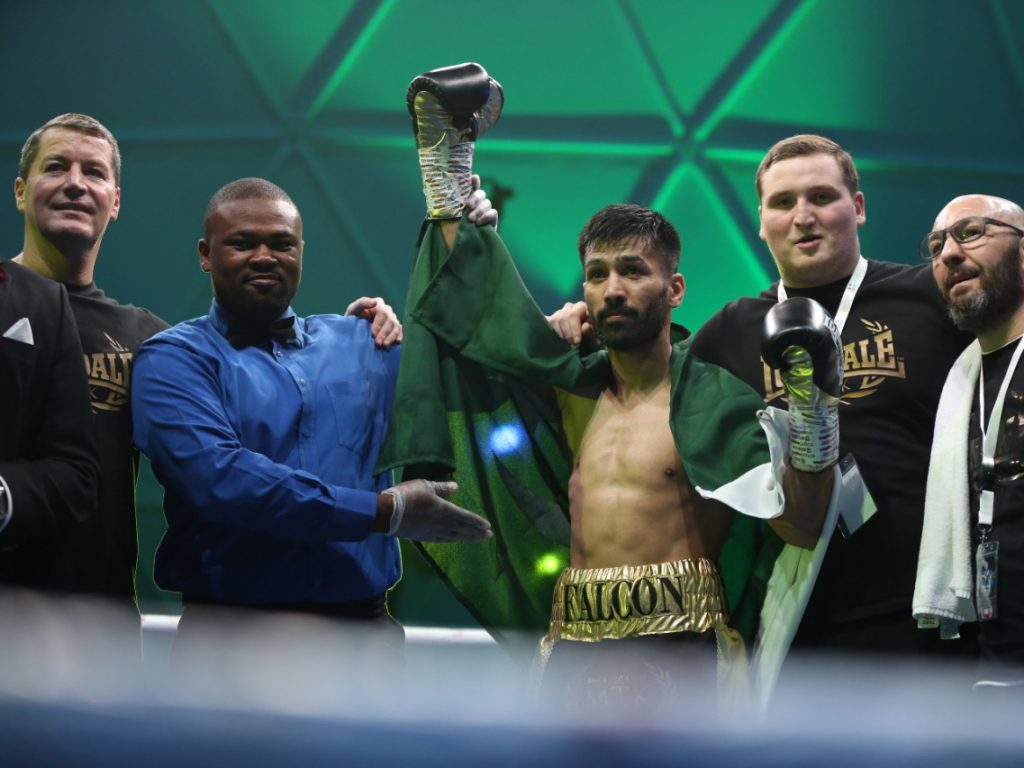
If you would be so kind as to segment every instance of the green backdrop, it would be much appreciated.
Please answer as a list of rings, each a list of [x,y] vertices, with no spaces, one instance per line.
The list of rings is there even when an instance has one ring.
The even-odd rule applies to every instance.
[[[207,311],[211,292],[194,253],[205,202],[217,187],[238,176],[263,175],[287,188],[305,220],[306,270],[295,308],[302,314],[341,310],[356,295],[382,295],[400,310],[423,203],[403,92],[411,78],[426,68],[478,60],[506,87],[503,119],[477,147],[476,166],[501,210],[501,232],[541,305],[552,309],[581,294],[574,239],[588,216],[605,203],[631,201],[660,208],[681,228],[688,292],[677,319],[693,328],[727,300],[764,287],[775,270],[758,236],[753,171],[767,146],[794,132],[822,132],[842,142],[857,158],[868,206],[863,248],[867,256],[910,262],[935,213],[952,195],[978,190],[1024,201],[1024,58],[1018,41],[1024,21],[1022,0],[645,0],[290,0],[50,0],[46,3],[0,2],[0,159],[12,184],[20,145],[32,129],[60,111],[94,114],[118,135],[124,157],[121,218],[108,230],[97,274],[98,284],[121,301],[147,306],[172,323]],[[410,623],[473,624],[410,550],[405,575],[392,600],[396,615]],[[161,533],[160,489],[146,472],[138,490],[142,555],[139,585],[145,611],[174,610],[177,597],[157,591],[151,580],[151,555]],[[20,247],[22,224],[11,199],[0,211],[0,234],[10,256]]]

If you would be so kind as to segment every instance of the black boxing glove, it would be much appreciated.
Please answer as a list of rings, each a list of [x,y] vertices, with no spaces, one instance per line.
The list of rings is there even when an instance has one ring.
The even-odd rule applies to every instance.
[[[421,116],[417,111],[417,97],[421,92],[429,95],[447,115],[446,127],[455,128],[451,143],[462,141],[475,141],[482,136],[499,117],[503,104],[503,88],[477,63],[465,63],[424,72],[412,80],[408,88],[406,98],[408,110],[412,118],[418,147],[435,146],[442,136],[427,129],[431,126],[421,124]],[[425,95],[420,100],[422,104],[429,100]]]
[[[791,441],[790,458],[793,467],[802,471],[817,472],[831,467],[838,459],[839,443],[838,404],[843,382],[843,355],[840,335],[830,315],[815,301],[802,297],[793,297],[772,307],[765,317],[761,338],[762,358],[770,367],[779,369],[789,405]]]
[[[503,89],[479,64],[467,63],[428,71],[414,78],[407,90],[407,106],[413,121],[429,218],[440,219],[460,218],[465,201],[472,192],[471,178],[474,143],[498,120],[504,103]]]

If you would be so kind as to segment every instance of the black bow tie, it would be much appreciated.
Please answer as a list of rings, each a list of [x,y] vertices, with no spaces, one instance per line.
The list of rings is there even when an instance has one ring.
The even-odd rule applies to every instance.
[[[273,337],[283,340],[296,339],[294,327],[295,316],[292,315],[265,325],[256,325],[249,323],[235,323],[228,326],[226,336],[233,348],[240,349],[250,345],[270,348]]]

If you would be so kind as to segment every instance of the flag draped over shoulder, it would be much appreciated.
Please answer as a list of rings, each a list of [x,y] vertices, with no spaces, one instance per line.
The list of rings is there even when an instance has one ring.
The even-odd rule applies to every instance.
[[[568,481],[572,466],[551,385],[560,379],[561,365],[536,366],[529,384],[515,375],[516,368],[500,358],[504,351],[512,361],[558,359],[571,362],[575,354],[550,331],[505,253],[503,271],[488,256],[493,247],[505,250],[491,229],[478,231],[471,225],[461,226],[452,259],[446,250],[439,226],[428,223],[423,229],[408,294],[403,355],[389,432],[380,461],[380,469],[404,467],[403,478],[451,476],[460,486],[452,501],[489,518],[495,537],[483,543],[416,544],[472,615],[490,631],[547,629],[553,585],[561,569],[569,564]],[[531,346],[538,337],[545,346],[538,350]],[[505,328],[519,330],[511,340]],[[505,344],[523,343],[514,351]]]
[[[463,221],[449,255],[438,224],[426,223],[421,235],[407,301],[404,349],[388,439],[382,453],[380,469],[404,467],[405,478],[452,476],[461,486],[453,501],[490,519],[495,535],[488,543],[418,545],[481,625],[500,636],[502,630],[543,630],[548,625],[552,588],[560,570],[569,564],[568,480],[572,469],[572,450],[556,392],[599,393],[611,380],[610,364],[603,350],[583,358],[555,334],[528,292],[496,232]],[[720,488],[768,459],[768,448],[755,414],[762,404],[755,392],[727,372],[688,355],[689,338],[673,343],[670,426],[689,482],[706,489]],[[782,543],[758,520],[737,514],[719,562],[735,626],[749,643],[756,632],[767,580]]]

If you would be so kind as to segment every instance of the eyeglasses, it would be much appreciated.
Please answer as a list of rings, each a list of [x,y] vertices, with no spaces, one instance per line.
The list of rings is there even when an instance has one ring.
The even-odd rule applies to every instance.
[[[975,216],[960,219],[947,228],[931,232],[924,237],[919,246],[919,251],[922,258],[927,261],[931,261],[938,257],[942,251],[947,235],[951,236],[958,244],[965,244],[979,239],[985,235],[988,226],[1006,227],[1012,230],[1019,236],[1024,237],[1024,230],[1007,223],[987,217]]]

